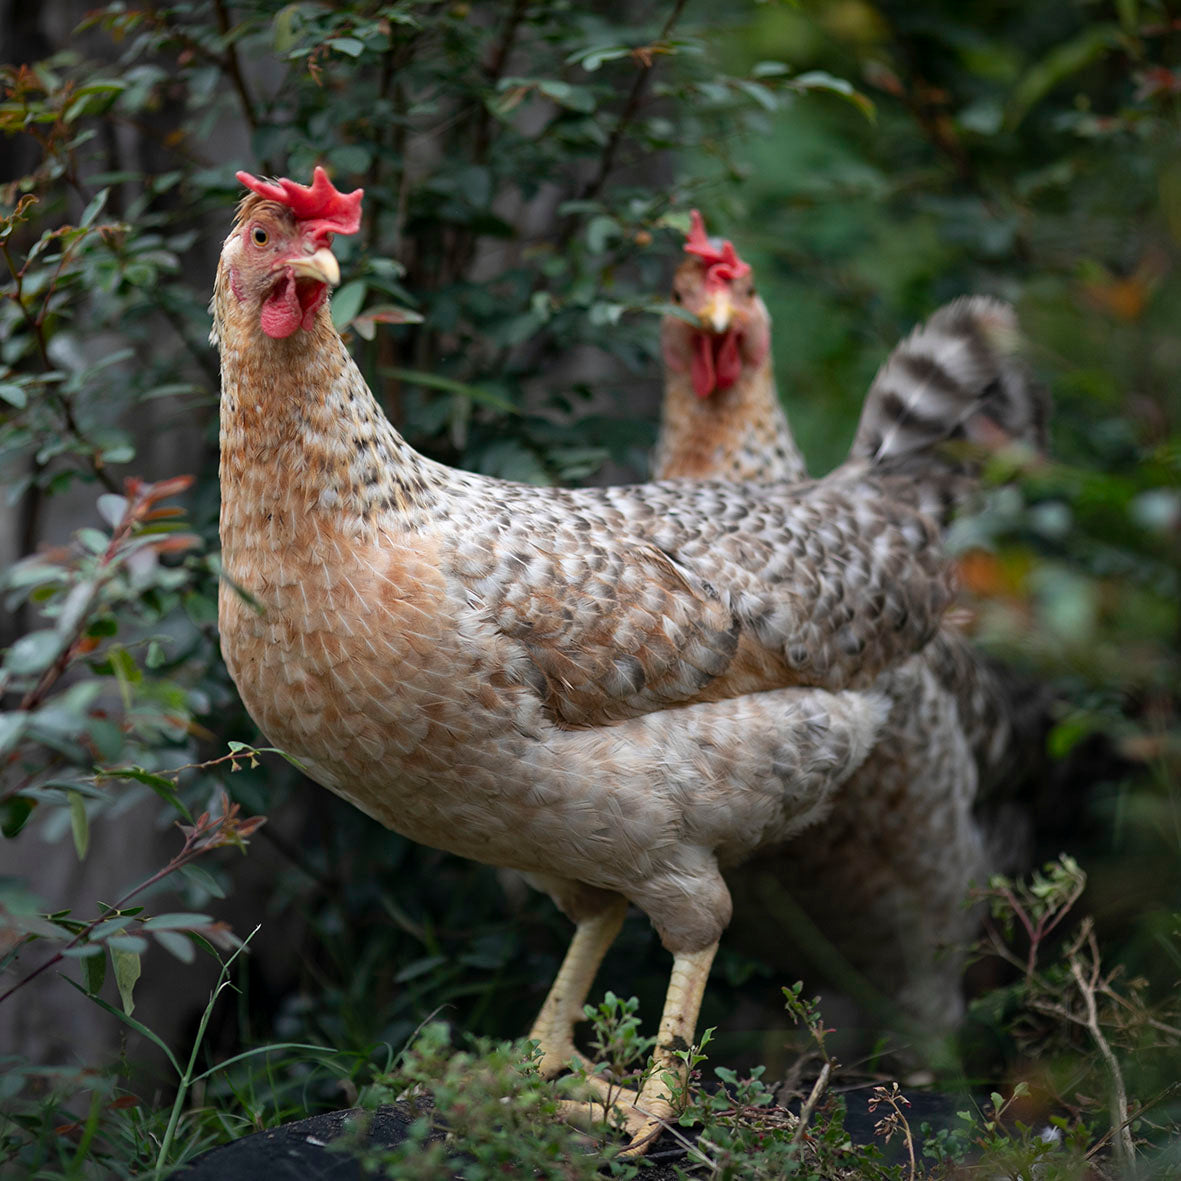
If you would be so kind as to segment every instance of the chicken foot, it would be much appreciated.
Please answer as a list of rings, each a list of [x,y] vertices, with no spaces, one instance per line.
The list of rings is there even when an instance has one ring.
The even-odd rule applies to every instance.
[[[584,1018],[583,1007],[598,969],[608,949],[620,930],[627,908],[627,900],[617,895],[607,907],[591,917],[578,921],[563,962],[528,1036],[539,1043],[542,1055],[538,1068],[544,1077],[553,1078],[574,1063],[590,1071],[594,1065],[575,1048],[573,1027]]]
[[[678,1113],[669,1094],[670,1087],[664,1076],[670,1073],[685,1082],[688,1067],[676,1054],[692,1047],[699,1012],[710,970],[717,948],[716,943],[698,951],[674,953],[674,960],[657,1039],[649,1071],[639,1091],[621,1088],[600,1076],[589,1074],[585,1082],[600,1098],[583,1102],[569,1101],[563,1105],[566,1116],[573,1122],[583,1122],[595,1107],[602,1107],[608,1116],[614,1115],[631,1139],[623,1156],[643,1156],[654,1144],[664,1126],[675,1119]]]

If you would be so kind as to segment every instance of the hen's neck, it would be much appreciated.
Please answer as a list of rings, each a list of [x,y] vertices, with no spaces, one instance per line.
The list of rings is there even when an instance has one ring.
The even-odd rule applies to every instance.
[[[311,331],[299,330],[286,339],[272,339],[220,284],[214,303],[215,330],[221,356],[222,387],[220,419],[222,506],[236,497],[249,498],[251,514],[270,520],[276,516],[324,514],[366,532],[382,517],[397,514],[400,528],[413,528],[435,504],[439,467],[416,453],[390,424],[333,326],[327,306],[320,307]]]
[[[807,478],[806,467],[778,398],[769,354],[760,365],[744,367],[738,380],[727,390],[716,389],[704,399],[695,393],[688,367],[682,373],[668,368],[661,415],[661,428],[654,456],[653,478],[684,478],[768,482],[795,481]]]

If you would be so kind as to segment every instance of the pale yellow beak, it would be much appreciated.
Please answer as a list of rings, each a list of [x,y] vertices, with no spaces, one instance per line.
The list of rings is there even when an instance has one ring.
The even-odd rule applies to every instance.
[[[321,247],[312,254],[284,260],[283,266],[289,266],[297,277],[313,279],[333,287],[339,285],[341,277],[339,265],[335,257],[327,247]]]
[[[700,314],[700,319],[716,334],[723,334],[729,327],[732,319],[733,309],[730,291],[723,287],[716,290],[710,295]]]

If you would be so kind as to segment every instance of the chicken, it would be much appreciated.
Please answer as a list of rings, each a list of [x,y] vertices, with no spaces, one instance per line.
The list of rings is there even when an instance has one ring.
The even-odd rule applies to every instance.
[[[535,1026],[547,1075],[566,1065],[574,1015],[629,900],[647,914],[674,959],[651,1074],[626,1115],[634,1152],[643,1151],[673,1111],[662,1075],[692,1038],[709,967],[732,908],[721,870],[817,822],[875,741],[885,708],[873,680],[928,643],[953,593],[936,519],[921,510],[914,479],[867,461],[840,479],[774,488],[678,481],[602,489],[563,490],[514,484],[450,469],[414,452],[386,419],[331,322],[327,294],[340,277],[331,238],[358,229],[362,191],[343,195],[318,168],[311,187],[237,174],[248,189],[221,254],[211,309],[222,374],[220,445],[222,584],[218,615],[223,654],[246,708],[268,739],[299,758],[312,778],[408,838],[525,875],[576,922],[572,945]]]
[[[946,624],[920,653],[884,672],[874,685],[891,703],[887,721],[871,754],[840,789],[824,821],[729,882],[749,913],[758,913],[785,890],[845,958],[925,1031],[948,1029],[961,1015],[962,950],[977,920],[963,905],[971,883],[986,880],[992,857],[988,833],[973,810],[980,794],[1006,775],[1039,734],[1038,698],[1017,692],[1002,672],[980,657],[954,628]],[[766,308],[754,294],[753,276],[730,242],[706,238],[701,217],[695,210],[684,261],[674,280],[674,300],[700,317],[700,328],[670,314],[661,325],[667,377],[653,475],[767,481],[804,477],[803,461],[778,402],[769,358],[771,327]],[[1029,386],[1014,351],[1018,329],[1011,309],[989,298],[961,299],[941,309],[894,350],[870,387],[849,463],[876,462],[894,450],[909,457],[895,470],[908,470],[920,481],[948,469],[931,445],[957,434],[946,407],[968,404],[958,386],[979,389],[981,418],[970,425],[978,437],[1016,438],[1040,450],[1045,443],[1045,406]],[[710,387],[698,358],[707,353],[736,356],[725,387]],[[717,342],[737,338],[738,348]]]

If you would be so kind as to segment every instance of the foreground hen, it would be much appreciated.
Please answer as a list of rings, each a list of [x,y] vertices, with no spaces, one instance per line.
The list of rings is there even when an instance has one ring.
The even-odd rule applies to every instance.
[[[1034,757],[1040,728],[1037,703],[945,623],[923,652],[885,671],[874,684],[891,706],[874,750],[841,788],[823,822],[731,880],[731,886],[755,913],[765,914],[774,895],[785,891],[876,991],[928,1030],[947,1029],[961,1014],[962,951],[975,926],[975,915],[963,905],[971,883],[984,881],[992,865],[987,826],[974,810],[980,796],[1020,760]],[[754,275],[729,241],[708,238],[697,212],[674,283],[674,301],[698,315],[699,325],[668,315],[661,328],[667,378],[653,475],[761,481],[804,477],[804,464],[777,396],[770,358],[771,319],[754,290]],[[946,464],[928,445],[974,431],[1043,448],[1046,408],[1015,357],[1016,321],[1011,309],[993,299],[960,299],[937,312],[894,350],[869,388],[850,464],[899,453],[918,484],[944,482]],[[725,382],[702,379],[713,374],[700,357],[729,356]],[[979,422],[957,421],[966,406],[975,407]]]
[[[640,1151],[671,1112],[661,1071],[676,1067],[675,1050],[691,1042],[708,969],[732,905],[720,871],[816,822],[874,742],[884,709],[878,693],[856,691],[927,643],[951,596],[935,520],[921,511],[913,479],[863,464],[839,478],[791,488],[679,482],[571,491],[513,484],[456,471],[416,455],[385,418],[332,324],[325,293],[340,279],[330,240],[359,227],[361,191],[340,195],[318,168],[312,187],[238,176],[249,187],[219,261],[212,333],[221,353],[221,648],[244,703],[268,738],[300,758],[313,778],[407,837],[487,863],[521,870],[578,924],[572,947],[535,1028],[552,1073],[573,1054],[571,1025],[628,899],[648,914],[674,959],[652,1073],[628,1121]]]

